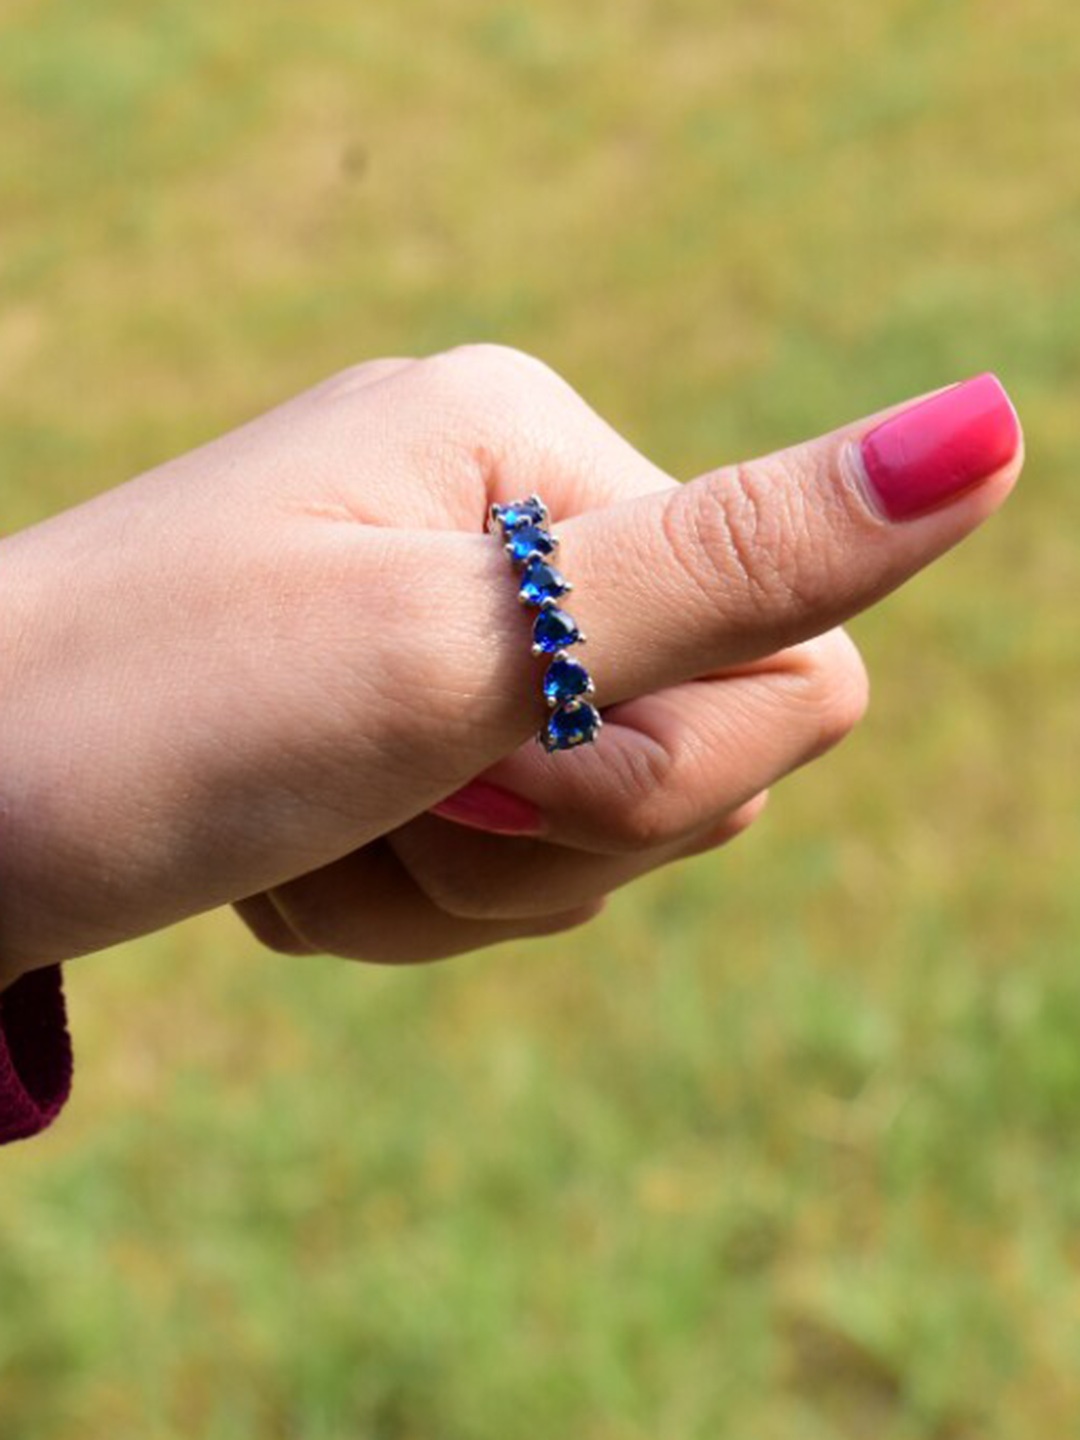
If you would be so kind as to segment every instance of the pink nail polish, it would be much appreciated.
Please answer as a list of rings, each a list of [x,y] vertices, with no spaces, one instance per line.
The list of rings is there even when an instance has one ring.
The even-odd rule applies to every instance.
[[[475,780],[432,807],[431,813],[464,825],[503,835],[538,836],[547,828],[540,810],[531,802],[507,790],[485,781]]]
[[[1021,434],[1016,413],[1000,381],[993,374],[984,374],[924,400],[888,419],[864,436],[860,448],[866,476],[880,507],[890,520],[905,520],[945,504],[1004,466],[1016,454]]]

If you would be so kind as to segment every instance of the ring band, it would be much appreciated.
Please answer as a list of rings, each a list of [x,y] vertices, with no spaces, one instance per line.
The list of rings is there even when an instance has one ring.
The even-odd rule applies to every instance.
[[[598,710],[585,698],[594,694],[594,684],[585,667],[566,653],[570,647],[586,641],[572,617],[559,606],[559,599],[573,588],[550,561],[558,546],[557,537],[550,532],[547,506],[535,493],[524,500],[491,505],[487,530],[500,538],[519,579],[518,601],[537,610],[533,625],[532,654],[550,659],[542,683],[542,692],[551,713],[536,739],[548,753],[594,742],[603,724]]]

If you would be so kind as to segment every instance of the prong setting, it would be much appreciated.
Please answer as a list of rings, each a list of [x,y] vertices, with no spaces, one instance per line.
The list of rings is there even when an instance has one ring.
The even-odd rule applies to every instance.
[[[560,607],[560,600],[574,588],[553,566],[550,559],[558,550],[558,539],[549,528],[549,510],[536,492],[523,500],[490,504],[487,531],[499,538],[519,577],[518,602],[535,610],[531,654],[549,661],[541,689],[549,714],[536,739],[547,752],[572,748],[594,741],[603,723],[599,712],[586,698],[595,694],[595,686],[584,666],[566,652],[584,643],[586,638],[570,615]]]

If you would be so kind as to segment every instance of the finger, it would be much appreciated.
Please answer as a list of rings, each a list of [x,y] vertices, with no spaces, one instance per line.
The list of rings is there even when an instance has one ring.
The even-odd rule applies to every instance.
[[[451,912],[441,907],[416,883],[385,840],[380,840],[312,873],[273,888],[267,896],[290,933],[309,951],[384,964],[412,964],[441,959],[499,943],[560,933],[593,919],[603,907],[603,898],[592,892],[580,905],[570,901],[549,912],[496,921]],[[246,906],[240,917],[250,924],[252,911]],[[288,944],[282,948],[269,939],[270,946],[296,953]]]
[[[889,416],[861,422],[777,455],[573,516],[558,524],[560,568],[575,582],[571,612],[590,642],[584,652],[601,705],[607,705],[753,659],[837,626],[959,541],[1004,500],[1020,470],[1022,441],[1014,411],[998,381],[986,375]],[[436,572],[466,603],[440,608],[431,632],[440,649],[424,675],[430,702],[416,716],[417,725],[452,723],[457,756],[476,773],[499,744],[506,750],[538,716],[535,703],[524,710],[522,697],[537,687],[536,665],[526,653],[524,617],[507,614],[508,562],[489,539],[432,535],[430,551],[414,537],[401,543],[400,575],[420,598]],[[495,466],[499,497],[527,481],[526,477],[508,476]],[[439,694],[472,699],[451,717],[438,701]]]
[[[616,853],[590,853],[541,840],[501,836],[454,826],[434,815],[421,816],[393,833],[387,840],[418,887],[442,911],[461,918],[494,922],[539,918],[573,907],[585,906],[672,862],[729,843],[753,823],[764,807],[764,799],[755,797],[727,815],[714,815],[698,828],[666,842]]]
[[[767,807],[770,799],[770,791],[763,790],[728,815],[690,835],[680,849],[680,858],[692,858],[729,844],[756,823]]]
[[[600,745],[581,748],[573,757],[545,754],[538,745],[522,746],[483,773],[479,787],[470,784],[435,807],[435,814],[466,824],[510,832],[520,810],[522,829],[536,816],[545,840],[600,853],[622,853],[671,843],[728,812],[841,741],[860,720],[866,708],[869,684],[859,652],[844,631],[837,629],[773,658],[771,668],[688,682],[609,708]]]
[[[264,892],[233,902],[232,908],[255,938],[262,944],[278,953],[294,955],[303,955],[317,953],[311,945],[300,939],[284,919],[268,893]]]

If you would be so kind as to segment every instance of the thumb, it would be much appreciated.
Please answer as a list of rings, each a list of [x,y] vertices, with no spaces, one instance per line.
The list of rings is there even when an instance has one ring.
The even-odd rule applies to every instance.
[[[1014,408],[998,379],[984,374],[885,416],[857,423],[822,438],[603,510],[590,510],[558,525],[560,567],[576,586],[567,603],[591,643],[580,653],[594,677],[600,706],[720,669],[738,666],[833,628],[889,592],[962,539],[1003,502],[1022,468],[1022,434]]]
[[[683,485],[661,485],[612,504],[594,454],[586,475],[567,487],[563,476],[552,475],[552,528],[560,544],[555,560],[575,589],[559,604],[571,613],[589,642],[572,653],[589,668],[600,707],[759,658],[828,630],[867,607],[958,542],[1003,502],[1022,468],[1022,434],[1014,408],[997,378],[985,374],[910,404],[768,457],[712,472]],[[468,674],[473,699],[465,727],[455,727],[455,753],[462,770],[474,775],[539,727],[547,710],[539,698],[543,664],[529,653],[529,623],[512,599],[518,588],[507,558],[490,537],[442,536],[432,542],[456,545],[452,568],[469,571],[470,593],[478,599],[463,630],[444,612],[438,669],[457,678]],[[500,471],[493,498],[502,504],[545,485],[541,468]],[[566,489],[587,504],[591,485],[603,496],[594,507],[560,519],[559,500]],[[444,743],[448,718],[436,700],[416,715]],[[460,717],[461,689],[448,683],[438,688],[455,697]],[[491,640],[477,647],[478,623]]]

